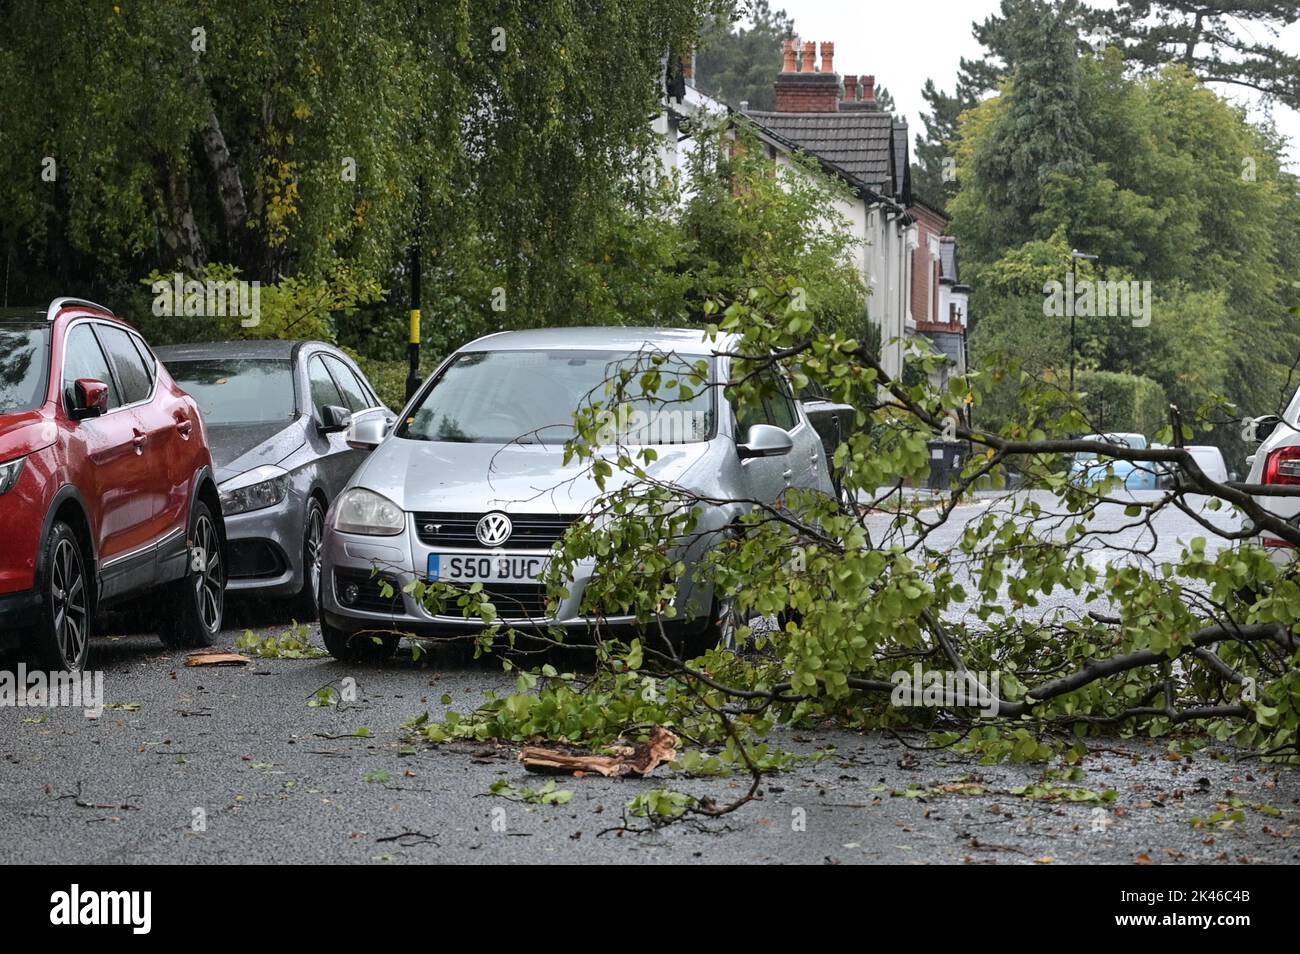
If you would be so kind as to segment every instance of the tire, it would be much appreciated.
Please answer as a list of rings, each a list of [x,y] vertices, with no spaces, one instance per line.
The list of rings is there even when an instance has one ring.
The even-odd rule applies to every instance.
[[[317,498],[311,497],[308,501],[304,523],[303,546],[302,550],[303,586],[295,598],[297,606],[295,617],[299,622],[311,622],[319,619],[319,597],[321,578],[321,552],[324,536],[325,509]]]
[[[29,649],[37,664],[47,671],[83,671],[89,655],[89,643],[93,625],[91,586],[81,544],[69,525],[57,520],[53,525],[42,552],[43,571],[40,586],[44,605],[41,617],[30,636]]]
[[[205,563],[200,571],[187,562],[186,573],[181,579],[166,585],[165,610],[160,624],[159,635],[164,645],[176,649],[210,646],[219,634],[224,615],[225,565],[224,542],[219,524],[205,503],[196,501],[186,539],[191,550],[202,549]]]
[[[322,618],[320,624],[322,639],[328,652],[336,659],[346,662],[382,662],[392,657],[396,650],[400,641],[400,637],[392,634],[355,633],[333,627]]]
[[[741,624],[734,597],[719,599],[715,594],[707,617],[698,619],[681,636],[681,648],[684,659],[696,658],[715,648],[736,649],[736,632]]]
[[[736,631],[745,621],[739,620],[735,597],[720,597],[715,587],[707,619],[696,621],[702,625],[690,628],[682,641],[682,649],[687,658],[694,658],[714,648],[720,647],[736,651]],[[725,546],[739,537],[743,531],[738,525],[734,524],[720,532],[721,536],[718,546]]]

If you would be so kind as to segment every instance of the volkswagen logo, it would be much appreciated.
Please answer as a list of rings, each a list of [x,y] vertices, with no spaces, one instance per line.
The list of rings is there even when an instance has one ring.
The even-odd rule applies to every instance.
[[[504,513],[495,512],[484,515],[477,523],[475,532],[478,540],[484,547],[496,547],[505,543],[511,535],[513,529],[511,521]]]

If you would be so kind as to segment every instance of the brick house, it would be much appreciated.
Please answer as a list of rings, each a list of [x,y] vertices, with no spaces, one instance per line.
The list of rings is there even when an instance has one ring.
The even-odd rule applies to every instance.
[[[969,287],[959,281],[957,246],[955,239],[944,234],[949,222],[948,215],[915,198],[908,210],[915,222],[916,238],[912,253],[912,286],[908,331],[928,339],[935,350],[948,359],[948,374],[963,374],[966,370],[966,336]],[[936,384],[940,386],[946,383],[947,374],[943,374]]]

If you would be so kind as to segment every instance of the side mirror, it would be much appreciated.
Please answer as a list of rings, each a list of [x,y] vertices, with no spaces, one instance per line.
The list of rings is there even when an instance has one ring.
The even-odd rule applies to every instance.
[[[1261,443],[1266,440],[1276,429],[1281,422],[1280,418],[1274,415],[1269,415],[1256,419],[1254,425],[1253,438],[1254,442]]]
[[[326,406],[321,409],[321,421],[318,428],[322,434],[338,433],[347,430],[352,421],[352,416],[349,410],[338,406]]]
[[[84,378],[75,380],[73,391],[73,400],[70,415],[75,421],[101,416],[108,411],[108,385],[98,379]]]
[[[793,448],[793,441],[787,432],[780,428],[769,424],[756,424],[749,429],[745,442],[737,445],[737,452],[741,459],[783,456],[789,453]]]
[[[348,446],[355,450],[370,451],[379,446],[387,435],[389,427],[386,421],[381,417],[372,417],[352,421],[348,426],[345,440]]]

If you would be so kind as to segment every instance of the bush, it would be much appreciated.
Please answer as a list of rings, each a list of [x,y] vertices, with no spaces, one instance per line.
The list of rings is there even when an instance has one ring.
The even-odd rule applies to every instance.
[[[1169,401],[1161,385],[1147,377],[1128,373],[1100,371],[1088,371],[1077,374],[1076,388],[1082,395],[1083,409],[1098,431],[1117,432],[1133,432],[1152,435],[1167,423]]]

